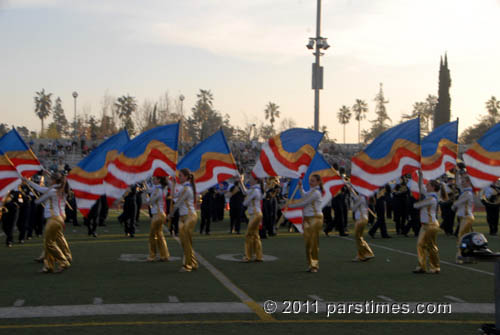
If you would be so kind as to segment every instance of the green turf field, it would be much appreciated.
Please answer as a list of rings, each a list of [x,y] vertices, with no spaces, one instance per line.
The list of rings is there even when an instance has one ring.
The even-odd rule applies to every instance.
[[[85,227],[66,227],[66,235],[74,257],[73,267],[61,274],[39,274],[40,265],[32,260],[40,254],[43,240],[35,238],[24,245],[15,244],[13,248],[0,248],[2,272],[0,290],[0,332],[63,334],[67,332],[122,333],[166,332],[174,334],[240,333],[300,331],[333,332],[340,334],[390,334],[404,332],[408,334],[474,334],[482,322],[493,322],[493,264],[454,265],[455,238],[440,234],[438,242],[442,262],[440,275],[415,275],[411,273],[416,264],[416,238],[396,237],[392,228],[393,239],[366,238],[376,255],[374,260],[364,263],[350,262],[355,255],[355,245],[351,237],[345,238],[320,236],[320,272],[316,274],[307,273],[302,236],[282,228],[278,236],[263,240],[264,254],[277,257],[275,261],[245,264],[217,258],[223,254],[243,254],[244,235],[229,235],[227,220],[212,225],[212,234],[200,236],[197,231],[194,236],[194,247],[203,260],[199,270],[191,273],[180,273],[182,251],[177,241],[168,235],[167,242],[171,255],[178,258],[166,263],[148,263],[140,261],[148,252],[148,217],[142,216],[136,238],[126,238],[116,220],[116,213],[112,212],[107,227],[98,227],[98,239],[87,237]],[[422,302],[451,303],[451,314],[334,314],[327,317],[324,305],[330,302],[391,302]],[[266,314],[259,305],[268,300],[281,301],[320,301],[318,313],[311,307],[308,314],[302,305],[299,312]],[[479,213],[473,229],[487,233],[484,215]],[[500,250],[500,238],[487,236],[492,250]],[[37,312],[50,314],[42,317]],[[395,227],[389,219],[389,228]]]

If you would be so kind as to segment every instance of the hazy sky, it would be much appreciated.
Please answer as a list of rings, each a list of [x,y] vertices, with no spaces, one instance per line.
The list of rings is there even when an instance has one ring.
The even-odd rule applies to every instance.
[[[300,127],[313,125],[313,92],[311,88],[311,64],[314,58],[304,45],[315,32],[316,0],[72,0],[0,0],[0,30],[1,52],[0,75],[0,122],[27,126],[38,131],[41,123],[34,113],[33,93],[43,88],[62,98],[68,119],[72,121],[73,111],[72,91],[79,91],[78,106],[96,115],[100,115],[100,101],[105,92],[117,96],[129,93],[141,102],[156,99],[167,90],[171,96],[186,95],[185,110],[192,108],[199,88],[209,89],[214,93],[216,109],[231,116],[232,122],[238,125],[263,119],[265,106],[270,100],[278,104],[283,117],[293,118]],[[343,133],[335,114],[343,104],[351,106],[357,97],[369,102],[369,120],[374,118],[374,96],[383,82],[389,114],[394,121],[399,121],[403,113],[411,112],[413,102],[424,100],[428,94],[437,94],[439,58],[447,50],[452,80],[452,118],[460,117],[460,131],[475,122],[479,114],[486,113],[484,103],[493,95],[500,99],[500,45],[497,40],[500,29],[500,0],[323,0],[322,34],[332,46],[322,58],[325,80],[321,96],[321,124],[327,126],[333,136],[341,142]],[[347,142],[357,142],[357,122],[352,122],[347,128]],[[365,120],[361,126],[369,127]]]

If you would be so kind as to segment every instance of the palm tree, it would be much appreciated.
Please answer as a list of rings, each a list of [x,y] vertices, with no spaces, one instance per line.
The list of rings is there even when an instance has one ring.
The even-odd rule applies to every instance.
[[[364,119],[366,118],[366,114],[368,111],[368,107],[367,103],[363,100],[357,98],[355,103],[352,107],[352,111],[354,112],[355,119],[358,123],[358,143],[360,143],[361,134],[360,133],[360,122]]]
[[[487,117],[489,118],[491,123],[494,124],[496,123],[500,115],[499,116],[500,110],[500,101],[495,98],[497,97],[493,96],[486,102],[486,108],[488,112],[489,116]]]
[[[133,97],[128,94],[125,96],[119,97],[115,103],[116,111],[116,112],[124,127],[125,127],[126,123],[130,125],[131,121],[131,116],[137,109],[137,104],[134,97]]]
[[[352,118],[352,113],[349,107],[343,105],[340,109],[337,115],[339,121],[343,126],[343,141],[345,145],[345,125],[349,123],[351,116]]]
[[[279,106],[274,103],[270,102],[269,102],[265,109],[265,119],[270,121],[271,125],[271,127],[274,131],[274,123],[276,120],[280,115]]]
[[[44,131],[44,119],[48,117],[50,115],[52,107],[52,103],[51,99],[52,93],[50,93],[46,94],[44,89],[43,88],[41,92],[36,92],[36,96],[34,97],[35,105],[35,114],[40,118],[41,122],[41,135],[43,135]]]

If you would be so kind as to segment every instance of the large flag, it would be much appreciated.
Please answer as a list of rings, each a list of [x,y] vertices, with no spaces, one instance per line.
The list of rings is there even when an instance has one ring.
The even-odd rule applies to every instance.
[[[6,155],[0,150],[0,203],[2,203],[4,198],[8,193],[11,190],[17,187],[21,183],[21,179],[19,178],[19,174],[16,169]]]
[[[220,130],[193,148],[177,165],[177,169],[187,168],[193,173],[196,185],[197,192],[200,193],[238,174],[238,170],[234,159],[222,130]]]
[[[177,151],[178,143],[179,123],[156,127],[144,132],[137,136],[126,144],[120,151],[118,155],[108,166],[108,173],[104,180],[107,200],[110,205],[117,199],[121,197],[128,187],[133,184],[143,181],[152,176],[175,176],[178,152]]]
[[[300,178],[305,173],[315,154],[318,146],[323,136],[323,133],[308,129],[297,128],[293,128],[283,132],[280,134],[271,138],[268,142],[264,143],[257,162],[252,171],[253,175],[259,178],[274,176],[279,176],[293,178]]]
[[[16,169],[22,176],[28,178],[39,172],[42,168],[41,164],[31,149],[26,144],[22,138],[16,130],[13,129],[0,138],[0,148],[4,153],[9,158]]]
[[[463,155],[463,159],[466,165],[468,174],[475,189],[481,189],[491,184],[500,178],[500,123],[497,123],[480,138],[471,145]]]
[[[458,153],[458,120],[440,126],[433,131],[421,141],[421,150],[422,155],[421,160],[422,168],[422,172],[424,179],[431,180],[436,179],[455,167]]]
[[[407,187],[408,187],[410,191],[412,196],[417,200],[419,200],[420,196],[420,192],[419,179],[418,171],[414,170],[411,174],[411,178],[407,181]],[[426,182],[424,179],[424,184],[426,184]]]
[[[107,139],[96,148],[86,157],[79,162],[77,166],[70,171],[67,177],[68,182],[74,193],[78,209],[86,217],[91,208],[101,195],[105,194],[104,183],[104,179],[108,171],[108,164],[116,159],[120,149],[124,147],[129,141],[128,131],[124,130]]]
[[[309,179],[311,175],[318,174],[322,179],[324,191],[322,198],[321,209],[326,206],[329,201],[341,190],[344,185],[344,180],[335,169],[332,168],[320,153],[316,153],[303,178],[303,188],[306,192],[310,190]],[[288,220],[293,223],[300,232],[304,232],[302,226],[303,220],[302,216],[303,216],[302,208],[288,208],[290,209],[285,209],[283,213]],[[289,185],[289,199],[293,199],[290,201],[296,201],[301,198],[300,190],[295,191],[298,184],[298,179],[292,179]]]
[[[399,125],[389,129],[376,138],[369,146],[352,158],[351,178],[351,182],[355,189],[361,194],[367,196],[371,196],[375,191],[389,182],[420,168],[420,125],[419,118],[402,123]]]
[[[324,190],[325,191],[322,197],[322,208],[341,190],[344,185],[344,180],[335,169],[333,169],[320,153],[316,153],[316,154],[307,171],[303,178],[303,187],[305,191],[309,191],[310,188],[309,183],[309,178],[311,175],[318,174],[322,179]]]
[[[286,219],[291,222],[300,233],[303,233],[303,208],[286,208],[283,210],[283,214]],[[288,198],[291,202],[296,201],[301,198],[301,194],[298,188],[298,179],[292,179],[288,185],[289,189],[288,194]]]

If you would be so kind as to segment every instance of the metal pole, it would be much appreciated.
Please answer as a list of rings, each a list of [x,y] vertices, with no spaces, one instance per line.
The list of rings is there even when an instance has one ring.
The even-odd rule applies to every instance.
[[[183,112],[183,102],[185,98],[182,94],[179,97],[179,98],[181,105],[180,107],[181,111],[181,120],[179,126],[179,136],[180,140],[179,147],[179,152],[182,157],[183,152],[182,151],[182,146],[183,140],[182,135],[183,121],[184,117]]]
[[[321,22],[321,0],[317,0],[317,11],[316,28],[315,59],[315,65],[317,71],[316,72],[319,76],[320,62],[320,47],[319,42],[321,34],[320,30]],[[315,87],[314,102],[314,130],[319,131],[319,110],[320,94],[317,82]]]

